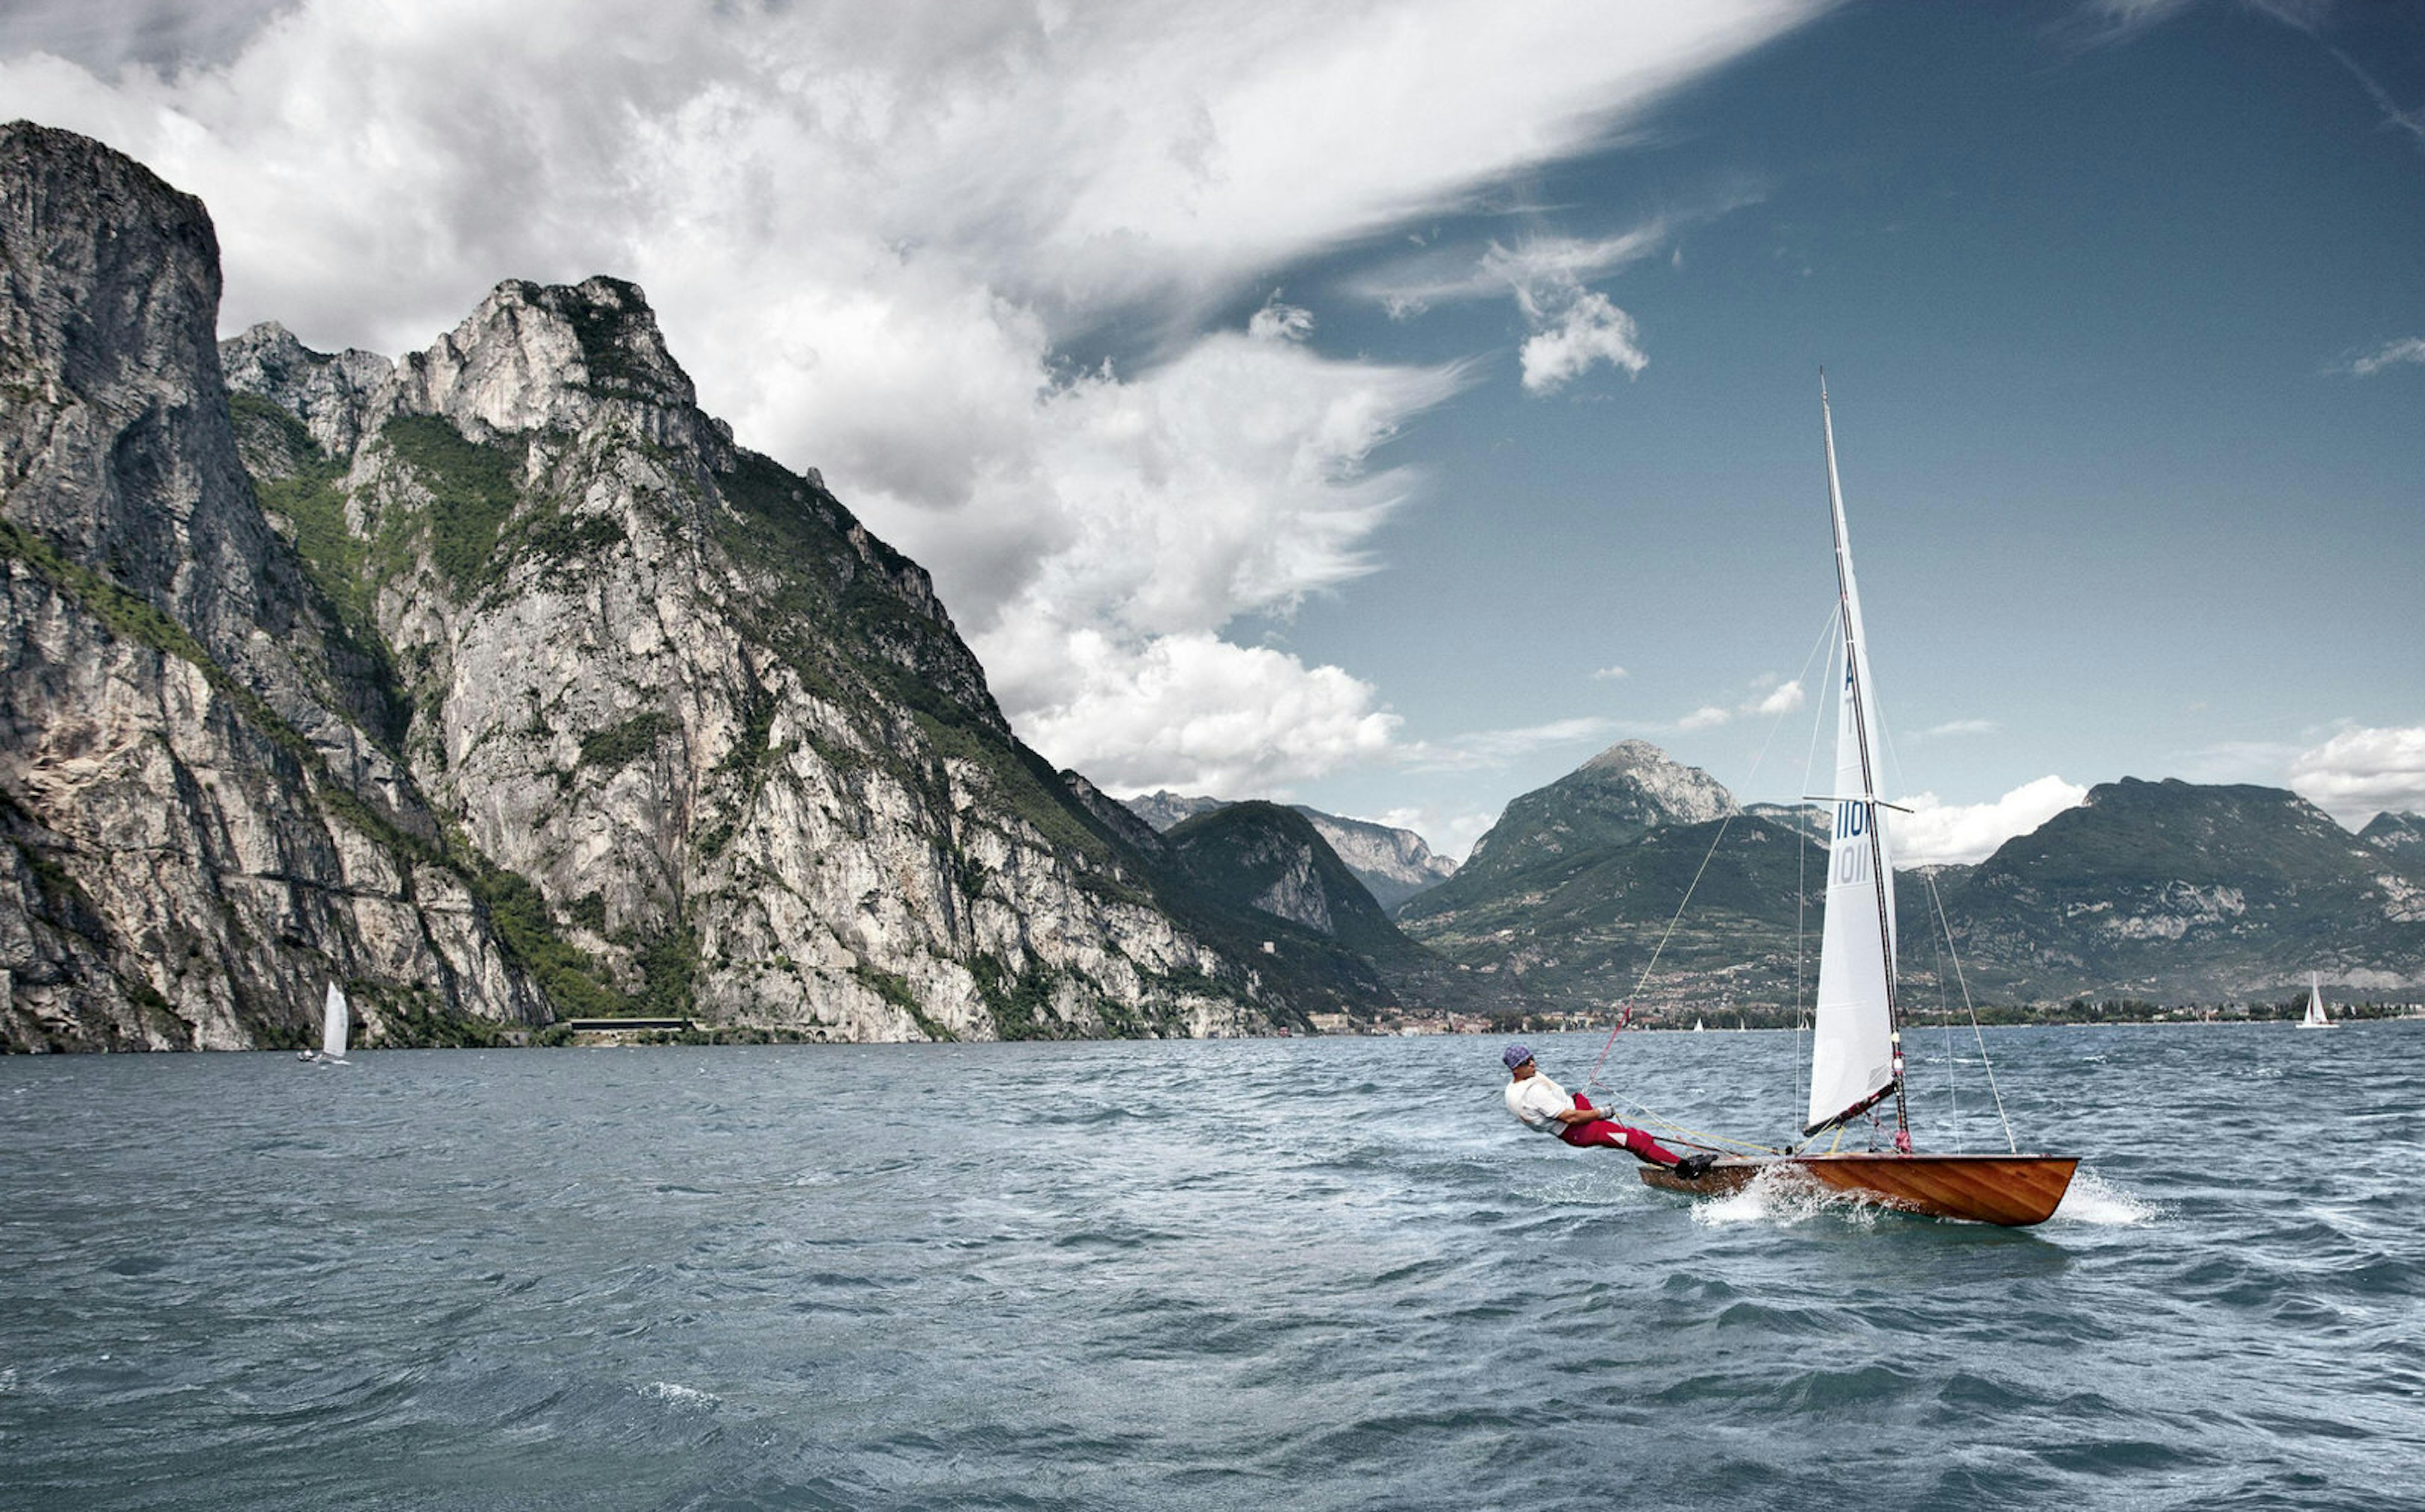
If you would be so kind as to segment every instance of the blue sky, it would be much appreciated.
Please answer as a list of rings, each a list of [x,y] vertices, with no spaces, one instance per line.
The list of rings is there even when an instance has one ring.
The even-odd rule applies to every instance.
[[[2345,726],[2415,726],[2425,696],[2425,364],[2394,362],[2361,377],[2352,366],[2425,326],[2425,126],[2392,123],[2367,83],[2425,105],[2425,24],[2310,34],[2247,8],[2193,7],[2136,32],[2098,34],[2075,8],[1869,6],[1828,15],[1665,103],[1640,141],[1547,167],[1515,189],[1531,210],[1439,221],[1419,232],[1450,246],[1617,235],[1667,217],[1660,249],[1595,282],[1633,317],[1648,365],[1630,376],[1604,366],[1544,399],[1514,381],[1525,324],[1504,298],[1397,322],[1357,303],[1357,270],[1398,249],[1366,247],[1290,271],[1285,296],[1313,310],[1317,341],[1393,357],[1486,353],[1486,377],[1394,444],[1430,484],[1384,539],[1389,568],[1266,632],[1375,680],[1410,724],[1435,734],[1589,719],[1650,739],[1756,797],[1798,793],[1814,710],[1788,719],[1768,765],[1754,771],[1773,719],[1677,730],[1694,708],[1743,705],[1761,676],[1794,677],[1829,605],[1814,368],[1828,363],[1874,657],[1906,790],[1975,804],[2052,773],[2080,785],[2129,775],[2282,783],[2292,761]],[[1554,778],[1601,737],[1599,728],[1511,764],[1518,788]],[[1454,805],[1468,774],[1405,772],[1421,806]],[[1371,778],[1346,773],[1304,787],[1308,802],[1356,805]]]
[[[2350,821],[2425,799],[2425,19],[2415,7],[2316,3],[1606,5],[1426,0],[1292,8],[1250,0],[679,7],[623,0],[377,4],[33,0],[0,20],[0,109],[100,135],[208,201],[227,256],[226,331],[276,317],[314,346],[425,347],[501,279],[620,274],[647,287],[676,353],[746,442],[824,475],[875,528],[928,565],[1022,734],[1112,788],[1277,795],[1412,825],[1458,854],[1504,803],[1625,737],[1650,739],[1754,799],[1797,794],[1819,708],[1792,692],[1831,602],[1815,393],[1827,367],[1884,714],[1893,737],[1910,858],[1968,858],[2118,775],[2293,783]]]

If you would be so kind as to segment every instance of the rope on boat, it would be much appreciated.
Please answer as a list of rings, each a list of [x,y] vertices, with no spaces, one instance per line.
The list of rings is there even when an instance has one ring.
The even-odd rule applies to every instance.
[[[2017,1145],[1994,1076],[1991,1058],[1988,1054],[1952,939],[1934,874],[1927,878],[1933,905],[1935,910],[1948,958],[1951,961],[1968,1018],[1981,1053],[1981,1058],[1999,1122],[2007,1139],[2009,1153],[2017,1154]],[[1951,1065],[1947,1074],[1951,1081]]]
[[[1933,870],[1924,874],[1937,923],[1937,934],[1943,941],[1947,959],[1951,960],[1991,1092],[1991,1096],[2011,1154],[2017,1154],[2017,1145],[1994,1075],[1992,1062],[1959,960]],[[1881,728],[1887,757],[1900,778],[1901,771],[1899,756],[1892,743],[1891,731]],[[1946,1074],[1950,1084],[1953,1072],[1950,1055]]]
[[[1715,1152],[1731,1150],[1753,1154],[1776,1154],[1776,1147],[1727,1136],[1709,1133],[1679,1123],[1642,1105],[1624,1100],[1623,1111],[1630,1118],[1639,1118],[1644,1123],[1654,1124],[1674,1136],[1670,1142]]]
[[[1731,824],[1733,814],[1726,816],[1679,902],[1627,999],[1617,1022],[1614,1025],[1582,1086],[1587,1090],[1596,1088],[1607,1092],[1614,1090],[1599,1081],[1598,1074],[1612,1051],[1617,1036],[1628,1027],[1633,1009],[1633,999],[1638,998],[1656,969],[1659,961]],[[1833,607],[1797,678],[1797,682],[1807,677],[1811,664],[1828,644],[1841,606]],[[1759,771],[1790,709],[1780,708],[1745,780]],[[1721,1140],[1748,1151],[1768,1152],[1775,1147],[1724,1136],[1697,1135],[1694,1138]],[[1679,1129],[1683,1126],[1675,1124],[1638,1104],[1630,1104],[1630,1108],[1661,1122],[1663,1126]],[[1802,902],[1799,872],[1797,879],[1797,937]],[[1797,1011],[1801,970],[1797,957]],[[1814,753],[1817,740],[1815,724],[1811,749]]]

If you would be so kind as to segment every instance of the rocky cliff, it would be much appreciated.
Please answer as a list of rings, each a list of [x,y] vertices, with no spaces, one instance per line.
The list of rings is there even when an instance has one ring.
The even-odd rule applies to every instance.
[[[1518,892],[1537,893],[1594,863],[1607,851],[1632,844],[1662,826],[1689,825],[1722,819],[1738,811],[1728,790],[1699,769],[1684,767],[1646,741],[1630,740],[1602,752],[1567,775],[1512,801],[1452,878],[1405,905],[1399,915],[1421,938],[1426,929],[1451,925],[1457,912]]]
[[[1421,836],[1409,830],[1328,814],[1301,804],[1291,808],[1309,821],[1348,868],[1385,911],[1393,912],[1408,899],[1455,874],[1456,862],[1434,853]],[[1125,809],[1158,832],[1166,832],[1195,818],[1229,806],[1230,801],[1205,796],[1187,796],[1163,790],[1125,801]]]
[[[463,855],[380,734],[387,710],[374,663],[264,517],[239,459],[214,340],[218,278],[215,234],[201,204],[88,140],[21,122],[0,129],[0,1044],[22,1049],[232,1047],[301,1042],[329,979],[353,983],[368,1036],[437,1041],[544,1016],[544,1006],[481,899],[493,879]]]
[[[1385,911],[1393,913],[1407,901],[1454,875],[1456,861],[1434,853],[1422,837],[1410,830],[1326,814],[1300,805],[1295,806],[1335,851],[1342,863],[1359,879]]]
[[[1475,978],[1408,937],[1395,926],[1366,885],[1332,847],[1320,824],[1299,809],[1254,801],[1214,805],[1163,836],[1169,857],[1209,906],[1231,910],[1236,928],[1256,938],[1273,967],[1319,979],[1299,991],[1321,990],[1334,1008],[1363,1016],[1384,1008],[1481,1012],[1531,1010],[1544,1006],[1511,979]]]
[[[683,1012],[707,1023],[828,1039],[1248,1033],[1303,1011],[1261,964],[1212,944],[1138,842],[1012,736],[923,571],[873,537],[822,485],[747,451],[703,412],[637,288],[607,278],[567,288],[504,282],[453,333],[404,358],[313,352],[273,325],[215,347],[216,259],[202,208],[96,143],[21,124],[5,138],[7,598],[0,611],[8,742],[0,772],[14,867],[0,918],[10,978],[8,1038],[24,1046],[265,1043],[301,1029],[328,974],[397,1004],[393,1040],[438,1016],[499,1023],[638,1010]]]
[[[2386,811],[2378,814],[2358,832],[2361,839],[2385,852],[2412,859],[2425,855],[2425,815]]]

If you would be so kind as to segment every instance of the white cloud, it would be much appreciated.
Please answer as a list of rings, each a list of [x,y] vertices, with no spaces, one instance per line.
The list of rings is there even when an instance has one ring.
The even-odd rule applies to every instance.
[[[1540,750],[1603,740],[1618,727],[1613,721],[1597,717],[1580,717],[1517,728],[1470,732],[1445,741],[1412,743],[1401,755],[1408,769],[1420,772],[1453,772],[1500,769]]]
[[[1801,681],[1782,681],[1774,674],[1765,674],[1752,680],[1753,697],[1732,707],[1711,704],[1702,706],[1678,721],[1675,728],[1683,733],[1724,725],[1738,717],[1778,716],[1803,708],[1807,699]]]
[[[224,250],[226,329],[275,317],[316,347],[420,348],[506,276],[564,281],[610,271],[643,284],[709,409],[731,420],[742,441],[824,475],[872,527],[928,565],[1021,731],[1052,756],[1104,778],[1201,788],[1208,774],[1272,782],[1389,752],[1395,738],[1373,690],[1347,672],[1220,640],[1239,614],[1277,612],[1371,569],[1374,533],[1417,480],[1369,460],[1397,427],[1456,391],[1464,373],[1323,358],[1307,344],[1310,317],[1274,297],[1245,330],[1204,331],[1202,313],[1299,259],[1460,202],[1477,186],[1584,147],[1675,88],[1820,11],[1821,0],[1720,0],[1687,8],[1446,0],[1292,8],[1231,1],[663,4],[661,0],[426,0],[410,5],[301,0],[245,32],[265,4],[234,0],[166,67],[90,17],[142,32],[161,0],[45,0],[0,31],[0,93],[9,111],[101,136],[210,204]],[[1630,322],[1577,280],[1632,253],[1619,240],[1519,247],[1498,276],[1532,280],[1539,331],[1526,371],[1548,386],[1600,362],[1640,370]],[[1157,338],[1134,371],[1063,372],[1062,345],[1111,326]]]
[[[1628,669],[1620,665],[1612,665],[1595,670],[1590,676],[1596,680],[1620,680],[1630,676]]]
[[[1498,814],[1487,810],[1441,810],[1424,807],[1395,808],[1374,817],[1373,821],[1392,827],[1410,830],[1421,836],[1434,854],[1462,862],[1477,839],[1497,822]]]
[[[1807,701],[1802,683],[1795,681],[1781,683],[1744,709],[1747,714],[1774,716],[1801,708]]]
[[[2349,365],[2347,371],[2354,376],[2363,377],[2372,376],[2391,367],[2406,364],[2425,364],[2425,338],[2413,337],[2389,342],[2371,353],[2354,359]]]
[[[2033,831],[2056,814],[2082,803],[2089,789],[2051,774],[2028,783],[1991,802],[1966,805],[1944,805],[1930,792],[1902,801],[1911,813],[1888,813],[1887,833],[1892,841],[1897,867],[1981,862],[2008,839]]]
[[[1469,248],[1437,247],[1399,261],[1350,281],[1349,291],[1382,304],[1396,319],[1422,311],[1435,305],[1513,295],[1537,305],[1544,288],[1578,289],[1585,282],[1653,252],[1670,231],[1670,222],[1662,219],[1617,235],[1593,240],[1543,234],[1528,237],[1508,246],[1492,240],[1478,254]]]
[[[1920,739],[1931,739],[1990,734],[1996,733],[2001,728],[1998,723],[1983,719],[1967,719],[1940,724],[1920,732]]]
[[[1391,750],[1397,718],[1375,708],[1373,689],[1335,667],[1310,667],[1270,648],[1239,646],[1204,633],[1155,636],[1136,645],[1089,630],[1040,625],[1027,645],[1003,647],[1015,659],[1032,650],[1065,662],[1056,701],[1032,709],[1023,723],[1031,741],[1048,754],[1081,747],[1088,758],[1075,764],[1109,790],[1134,792],[1163,788],[1224,796],[1259,796],[1275,791],[1292,777],[1380,757]]]
[[[1638,346],[1636,322],[1601,294],[1586,290],[1566,302],[1549,326],[1524,341],[1520,352],[1522,387],[1530,393],[1550,393],[1602,361],[1638,376],[1649,360]]]
[[[2321,745],[2301,753],[2288,762],[2288,784],[2295,791],[2352,828],[2361,826],[2380,811],[2425,812],[2425,725],[2400,728],[2355,728],[2339,732]]]

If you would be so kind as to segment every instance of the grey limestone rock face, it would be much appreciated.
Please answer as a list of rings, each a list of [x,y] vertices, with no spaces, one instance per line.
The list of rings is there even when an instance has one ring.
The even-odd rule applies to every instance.
[[[1408,830],[1322,813],[1301,805],[1296,805],[1385,910],[1394,910],[1408,899],[1454,875],[1457,865],[1453,859],[1434,853],[1421,836]]]
[[[1162,869],[1160,837],[1017,741],[924,571],[869,533],[821,483],[745,450],[699,406],[640,290],[608,277],[560,287],[507,279],[430,348],[400,358],[313,352],[274,324],[216,344],[216,241],[201,205],[96,142],[23,123],[0,133],[0,377],[9,403],[0,438],[0,950],[8,1005],[0,1034],[18,1048],[254,1046],[300,1040],[329,979],[348,983],[374,1043],[457,1042],[564,1016],[676,1011],[715,1027],[829,1040],[1250,1033],[1302,1012],[1291,993],[1337,991],[1312,967],[1278,979]]]
[[[1405,913],[1432,919],[1524,885],[1523,878],[1572,865],[1578,859],[1633,843],[1655,830],[1711,821],[1739,812],[1730,792],[1703,771],[1677,763],[1656,745],[1637,740],[1619,742],[1556,782],[1513,800],[1452,878],[1408,901]]]
[[[560,1011],[682,1011],[707,1024],[840,1040],[1248,1032],[1268,1023],[1254,978],[1170,915],[1153,892],[1150,831],[1114,819],[1084,779],[1054,772],[1015,740],[923,570],[872,536],[821,484],[734,446],[729,428],[702,414],[639,289],[602,277],[568,288],[506,281],[432,348],[396,360],[311,354],[271,326],[245,333],[224,354],[239,404],[276,410],[247,431],[247,455],[332,601],[354,606],[357,634],[393,667],[411,774],[481,857],[530,882],[564,950],[546,979]]]
[[[339,629],[291,549],[263,516],[238,455],[212,332],[218,289],[215,234],[201,204],[88,139],[18,122],[0,135],[0,1042],[17,1049],[237,1047],[302,1041],[328,980],[352,983],[367,1032],[405,1023],[522,1022],[542,1009],[445,853],[438,825],[407,773],[354,714],[375,699],[354,681]]]

